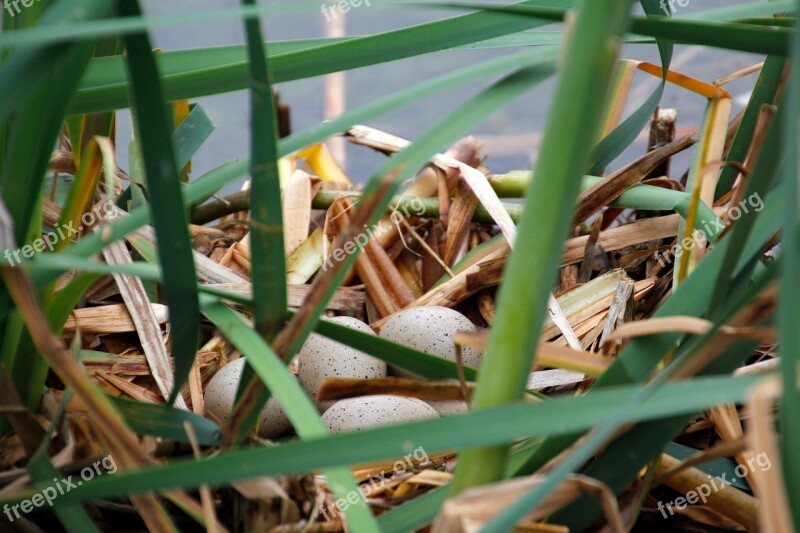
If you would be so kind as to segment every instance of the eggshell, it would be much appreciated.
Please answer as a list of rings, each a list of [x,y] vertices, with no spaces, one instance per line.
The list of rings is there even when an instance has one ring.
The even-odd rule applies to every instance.
[[[440,416],[446,416],[467,413],[468,411],[468,406],[466,402],[462,401],[433,401],[429,400],[425,402],[435,409]]]
[[[429,405],[421,400],[396,396],[382,395],[373,395],[340,400],[326,410],[322,417],[323,421],[333,433],[356,431],[368,428],[396,424],[430,418],[439,418],[437,412]]]
[[[370,356],[360,351],[317,334],[311,334],[301,349],[298,354],[298,378],[315,403],[323,411],[332,405],[333,401],[321,402],[317,399],[322,382],[328,377],[341,378],[381,378],[387,376],[387,366],[385,362]],[[369,334],[375,335],[373,331],[368,325],[361,321],[351,317],[340,316],[329,319],[329,321]]]
[[[206,386],[204,400],[206,411],[212,415],[217,420],[225,420],[231,412],[235,399],[237,389],[245,362],[245,358],[239,358],[226,365],[215,374]],[[259,435],[266,438],[277,438],[288,432],[291,428],[291,424],[286,414],[275,397],[271,396],[260,415]]]
[[[405,309],[395,314],[382,326],[379,336],[388,340],[456,362],[456,350],[453,341],[454,334],[458,331],[472,331],[476,329],[473,323],[461,313],[449,308],[434,306],[422,306]],[[464,364],[475,368],[479,367],[483,356],[483,352],[467,347],[462,347],[462,359]],[[394,374],[403,377],[409,377],[414,374],[393,367]]]

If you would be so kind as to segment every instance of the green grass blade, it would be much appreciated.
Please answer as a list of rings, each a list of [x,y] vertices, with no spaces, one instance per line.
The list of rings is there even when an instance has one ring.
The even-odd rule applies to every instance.
[[[772,120],[760,154],[753,169],[742,200],[744,206],[754,208],[759,205],[763,206],[763,198],[767,196],[781,167],[783,149],[780,138],[785,135],[786,113],[784,109],[780,109]],[[714,320],[727,307],[723,305],[724,300],[737,296],[732,287],[735,267],[746,244],[748,236],[761,213],[754,209],[746,214],[742,214],[725,238],[731,242],[726,251],[726,255],[716,277],[716,283],[709,302],[708,318]]]
[[[709,9],[690,14],[686,18],[694,20],[729,21],[735,21],[747,18],[770,16],[775,13],[779,13],[796,10],[796,4],[795,0],[769,0],[769,3],[761,1],[752,1],[737,5],[733,5],[717,8]]]
[[[16,50],[5,59],[0,70],[0,93],[3,97],[0,101],[0,123],[5,122],[11,115],[20,108],[20,103],[26,101],[31,94],[37,92],[49,84],[48,79],[56,68],[66,68],[65,62],[71,63],[77,50],[83,53],[87,46],[91,49],[90,41],[66,46],[42,46],[40,42],[37,47],[20,50]],[[77,0],[58,2],[42,16],[37,25],[44,29],[19,30],[2,33],[3,37],[30,31],[52,32],[58,25],[68,25],[77,21],[100,17],[107,13],[112,4],[112,0]],[[72,82],[74,76],[80,77],[83,67],[78,70],[63,72],[67,77],[65,81]],[[38,13],[39,5],[27,8],[19,19]],[[59,85],[65,84],[57,92],[66,91],[70,86],[62,81]],[[11,17],[3,17],[4,22]],[[59,112],[63,112],[63,105]]]
[[[98,478],[64,495],[65,501],[82,501],[178,487],[196,487],[203,483],[213,486],[225,484],[232,480],[308,472],[333,466],[388,460],[401,456],[421,446],[429,454],[460,448],[465,449],[494,445],[519,438],[572,433],[588,429],[609,417],[609,413],[629,403],[642,389],[640,385],[609,388],[598,392],[595,397],[563,397],[546,402],[514,404],[473,413],[286,443],[275,446],[232,450],[204,459],[178,459],[171,463],[133,472],[120,472],[112,476]],[[644,421],[697,412],[710,406],[742,401],[747,391],[761,378],[751,376],[740,378],[723,377],[699,378],[691,382],[681,381],[666,384],[649,399],[636,405],[626,420]],[[254,341],[263,342],[250,328]],[[511,418],[519,423],[508,424]]]
[[[159,71],[165,76],[205,69],[215,69],[232,66],[247,61],[246,46],[239,45],[224,46],[166,51],[157,56]],[[551,45],[558,45],[564,33],[553,31],[525,31],[452,48],[452,50]],[[122,82],[126,79],[124,71],[124,58],[120,56],[94,58],[90,61],[81,83],[81,89],[87,89]],[[264,44],[265,52],[269,58],[360,38],[367,37],[365,34],[340,38],[301,39],[286,41],[271,41]],[[629,36],[625,42],[653,42],[648,38]]]
[[[765,104],[777,104],[776,96],[781,78],[787,63],[786,58],[779,56],[771,56],[766,59],[754,88],[746,109],[727,157],[727,161],[743,163],[745,159],[753,138],[761,106]],[[740,171],[735,166],[727,166],[721,170],[716,191],[718,197],[730,190]]]
[[[16,242],[26,244],[34,222],[34,217],[40,198],[43,180],[52,150],[58,137],[65,115],[65,107],[71,99],[91,51],[91,43],[85,43],[79,46],[70,47],[59,60],[55,68],[47,72],[48,85],[27,88],[25,94],[16,101],[16,114],[9,131],[8,150],[12,156],[7,159],[0,180],[3,197],[13,219]],[[7,79],[4,67],[0,72],[0,80]],[[44,67],[28,65],[31,70],[37,70]],[[19,179],[24,175],[28,179]],[[1,101],[6,101],[6,95]]]
[[[791,512],[795,528],[800,524],[800,459],[796,452],[800,439],[800,419],[797,415],[800,404],[800,394],[798,390],[798,363],[800,359],[800,329],[797,325],[800,314],[800,301],[796,296],[800,291],[800,279],[797,272],[800,267],[800,216],[798,174],[800,167],[800,158],[798,152],[800,101],[800,40],[795,34],[792,50],[792,66],[785,101],[788,118],[784,136],[785,163],[783,173],[783,184],[786,189],[784,198],[784,221],[781,257],[783,263],[781,292],[782,296],[779,313],[781,356],[782,399],[779,412],[781,460],[786,499]]]
[[[544,69],[557,56],[557,47],[543,47],[537,50],[524,52],[486,61],[451,72],[420,83],[346,112],[339,117],[291,135],[280,142],[281,154],[285,155],[325,139],[331,135],[342,131],[355,124],[363,123],[377,116],[384,114],[431,95],[449,90],[454,87],[501,74],[527,66],[537,66]]]
[[[589,156],[585,147],[595,144],[600,131],[604,107],[620,47],[620,37],[625,28],[631,2],[591,1],[582,3],[573,30],[573,36],[580,35],[566,43],[567,55],[551,109],[534,176],[547,177],[533,181],[519,226],[519,239],[505,269],[504,280],[497,297],[495,322],[490,335],[472,405],[475,411],[519,401],[525,390],[526,381],[545,316],[547,303],[555,278],[563,243],[569,229],[576,199]],[[499,480],[505,473],[508,454],[508,446],[498,446],[493,448],[468,451],[461,455],[454,483],[454,490],[460,491],[472,486]]]
[[[458,379],[457,365],[451,361],[435,356],[371,335],[327,321],[319,321],[315,328],[316,333],[350,346],[385,361],[391,365],[400,367],[408,371],[429,379]],[[477,376],[476,370],[468,366],[464,366],[464,375],[467,380],[474,381]]]
[[[216,446],[219,442],[219,427],[213,422],[192,412],[161,404],[146,403],[115,396],[108,396],[133,431],[141,435],[149,435],[165,439],[188,443],[190,442],[184,424],[188,421],[194,432],[198,444],[205,446]]]
[[[721,23],[689,20],[674,18],[668,20],[637,20],[632,24],[631,31],[640,34],[671,39],[677,43],[688,44],[693,44],[760,54],[784,56],[788,54],[789,44],[793,31],[785,28],[767,28],[753,25],[734,23]]]
[[[792,31],[786,28],[747,24],[732,22],[713,22],[702,20],[692,20],[685,18],[651,17],[647,18],[633,17],[629,30],[636,34],[668,39],[685,44],[693,44],[761,54],[784,55],[788,53]],[[557,22],[563,21],[566,14],[566,10],[550,7],[529,6],[520,4],[505,6],[489,4],[439,3],[427,4],[436,7],[478,8],[494,12],[513,13],[530,17]],[[774,5],[767,4],[768,13],[777,11]]]
[[[151,214],[157,237],[157,246],[162,263],[169,261],[169,268],[164,269],[164,294],[171,313],[172,355],[175,361],[175,376],[169,404],[174,401],[193,363],[196,354],[199,335],[199,309],[194,262],[180,182],[171,136],[173,128],[167,113],[149,37],[145,34],[133,34],[125,37],[128,58],[127,65],[130,78],[139,141],[141,145],[151,204]],[[127,0],[118,4],[121,14],[128,16],[140,15],[138,1]]]
[[[250,18],[245,21],[250,71],[250,123],[251,131],[250,164],[251,185],[250,192],[250,245],[255,327],[267,342],[271,341],[286,322],[287,296],[282,209],[277,147],[277,121],[267,56],[263,47],[259,18]],[[243,0],[244,5],[254,5],[256,0]]]
[[[488,12],[465,15],[300,51],[277,55],[271,61],[272,82],[279,83],[377,64],[447,49],[541,26],[548,22]],[[247,88],[247,63],[241,62],[218,68],[202,69],[165,75],[163,80],[165,96],[169,101]],[[82,88],[72,103],[70,113],[81,113],[127,107],[129,103],[124,78],[101,86]],[[552,0],[549,4],[567,8],[573,6],[574,0]],[[528,1],[522,3],[535,5],[539,2]]]
[[[432,490],[380,516],[378,522],[383,533],[404,533],[418,530],[431,523],[447,497],[448,487],[441,487]]]
[[[593,150],[589,173],[599,173],[609,165],[627,147],[633,143],[639,133],[649,120],[654,110],[661,100],[666,84],[666,74],[672,59],[673,49],[673,41],[659,37],[656,41],[658,46],[664,76],[659,85],[640,107],[597,144]],[[662,15],[660,0],[639,0],[647,16]]]
[[[266,51],[263,46],[259,18],[245,20],[250,80],[250,167],[251,185],[249,194],[250,206],[250,240],[252,295],[255,328],[268,344],[272,342],[287,320],[287,295],[281,188],[277,159],[277,119]],[[261,408],[268,399],[268,395],[263,392],[261,400],[252,405],[239,434],[239,443],[247,435],[244,431],[256,423]],[[245,367],[237,395],[237,405],[249,383],[256,386],[257,378]],[[243,0],[243,4],[253,4],[255,0]]]
[[[214,125],[203,109],[199,104],[194,104],[185,120],[176,128],[172,135],[173,142],[175,147],[176,164],[177,168],[183,168],[191,159],[215,129]]]
[[[110,36],[124,36],[163,27],[193,24],[204,22],[255,16],[266,13],[284,13],[290,10],[284,5],[256,5],[192,11],[166,15],[150,16],[142,15],[98,21],[86,21],[84,17],[78,17],[73,24],[63,25],[46,30],[34,28],[0,36],[0,48],[19,47],[64,43]],[[63,2],[68,5],[74,2]]]

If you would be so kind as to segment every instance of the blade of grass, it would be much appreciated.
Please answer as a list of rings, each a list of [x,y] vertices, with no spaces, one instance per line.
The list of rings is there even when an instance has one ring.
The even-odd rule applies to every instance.
[[[377,519],[383,533],[405,533],[409,531],[415,531],[424,527],[432,522],[439,509],[446,500],[448,491],[447,487],[439,487],[419,496],[410,501],[383,514]]]
[[[723,89],[716,89],[716,94],[709,98],[700,129],[699,141],[687,179],[686,188],[693,194],[686,223],[682,220],[679,224],[678,236],[683,238],[681,242],[694,241],[692,248],[687,250],[677,262],[673,278],[673,286],[677,287],[687,274],[693,270],[705,254],[704,241],[693,236],[696,222],[698,204],[703,201],[710,205],[713,203],[718,171],[715,166],[723,157],[726,136],[732,103],[731,95]]]
[[[800,315],[800,300],[793,296],[800,293],[800,280],[797,275],[800,268],[800,216],[798,174],[800,167],[800,157],[798,153],[798,116],[800,112],[800,41],[795,34],[792,50],[792,63],[786,99],[787,126],[783,133],[784,137],[785,163],[783,173],[784,186],[786,190],[784,197],[784,222],[781,257],[783,262],[781,289],[784,297],[781,301],[779,315],[781,354],[781,375],[783,396],[780,405],[780,446],[785,493],[791,510],[795,527],[800,523],[800,459],[795,451],[800,441],[800,421],[796,414],[800,404],[800,393],[798,389],[798,363],[800,359],[800,328],[796,327]]]
[[[632,17],[629,29],[632,33],[667,39],[684,44],[694,44],[753,53],[787,56],[793,31],[787,28],[773,28],[733,22],[723,22],[666,17]],[[435,2],[426,4],[433,7],[450,7],[474,9],[483,9],[488,11],[517,14],[535,18],[557,22],[563,21],[567,13],[564,9],[516,4],[507,6],[499,6],[491,4],[440,3]],[[768,12],[776,11],[775,6],[767,5]]]
[[[178,459],[169,464],[95,479],[64,495],[65,501],[82,501],[174,487],[194,487],[204,484],[216,486],[235,480],[282,474],[294,474],[348,464],[364,464],[398,457],[420,446],[429,454],[460,448],[468,449],[506,442],[519,438],[570,433],[591,428],[621,406],[628,404],[643,389],[639,384],[605,389],[593,397],[566,397],[545,402],[508,405],[473,413],[286,443],[275,446],[232,450],[203,459]],[[680,381],[667,384],[627,414],[629,420],[641,421],[697,412],[709,406],[742,401],[749,387],[758,382],[759,377],[732,377],[699,378],[691,382]],[[512,419],[519,423],[507,424]]]
[[[566,44],[566,60],[549,118],[534,175],[548,178],[533,180],[519,226],[519,243],[510,256],[498,296],[495,318],[471,407],[476,411],[517,401],[522,397],[546,311],[547,300],[554,282],[560,254],[570,223],[582,176],[590,158],[585,147],[594,145],[602,126],[603,110],[620,46],[619,40],[627,21],[630,2],[593,1],[581,3],[571,38]],[[454,490],[459,492],[469,487],[499,480],[505,473],[509,446],[498,446],[493,448],[467,451],[461,455],[454,482]]]
[[[377,64],[451,48],[460,45],[476,42],[541,26],[548,22],[512,16],[501,13],[475,13],[391,31],[275,56],[271,62],[273,82],[278,83]],[[241,62],[222,67],[183,72],[165,76],[163,81],[166,100],[174,100],[241,89],[247,86],[247,63]],[[80,113],[125,107],[129,105],[126,89],[126,83],[123,79],[100,86],[83,88],[72,102],[70,113]],[[547,4],[568,8],[574,4],[574,0],[552,0]],[[521,3],[535,5],[539,3],[531,0]]]
[[[666,85],[666,76],[663,76],[659,85],[640,107],[636,110],[621,124],[598,143],[594,148],[589,173],[598,173],[608,165],[627,147],[633,143],[636,137],[649,120],[653,112],[660,101]],[[665,74],[671,63],[673,51],[673,43],[670,39],[658,38],[656,40],[659,51],[662,69]],[[648,17],[662,14],[660,0],[640,0],[640,4]]]
[[[270,343],[286,321],[287,301],[286,272],[284,258],[284,240],[280,182],[277,160],[277,121],[269,66],[261,32],[259,18],[246,18],[245,25],[250,72],[250,125],[251,131],[250,164],[251,185],[250,192],[250,241],[252,289],[253,293],[255,328],[266,342]],[[255,0],[242,0],[245,6],[255,5]]]
[[[252,288],[255,329],[268,344],[272,342],[287,320],[287,297],[284,235],[280,179],[277,150],[277,118],[268,62],[258,18],[249,18],[245,20],[250,79],[250,125],[251,129],[250,164],[251,185],[249,194],[250,204],[250,243]],[[248,387],[259,387],[258,378],[245,368],[242,374],[237,393],[237,404]],[[243,428],[253,427],[262,408],[269,395],[262,393],[245,418]],[[244,5],[254,4],[255,0],[243,0]],[[233,444],[225,438],[223,445]]]
[[[176,151],[176,166],[181,169],[187,164],[214,130],[215,126],[205,112],[202,106],[193,103],[190,107],[189,115],[178,126],[172,136]]]
[[[0,189],[14,221],[15,242],[26,245],[41,233],[41,191],[51,152],[61,130],[65,114],[65,109],[76,88],[91,51],[91,43],[87,42],[76,46],[69,47],[52,69],[45,63],[27,65],[31,71],[43,71],[44,78],[51,86],[46,84],[27,88],[25,95],[20,95],[16,105],[14,118],[9,122],[8,134],[7,157],[0,172]],[[7,362],[22,395],[30,409],[37,413],[47,371],[47,364],[42,358],[29,356],[36,351],[27,332],[19,330],[19,322],[11,322],[4,334],[20,341],[12,348],[17,350],[17,355],[3,354],[2,359]],[[9,294],[4,289],[1,294],[7,299]],[[11,264],[10,257],[6,251],[6,260]],[[0,75],[0,86],[5,78]],[[4,94],[4,98],[14,96]]]
[[[21,109],[21,102],[25,102],[31,95],[39,93],[42,89],[53,88],[51,75],[55,70],[66,69],[59,80],[57,93],[67,92],[71,94],[70,86],[79,80],[84,66],[72,71],[77,65],[72,64],[76,55],[90,54],[91,42],[82,42],[64,46],[42,46],[40,42],[34,47],[13,51],[4,61],[0,70],[0,93],[3,97],[0,101],[0,123],[4,123],[14,112]],[[42,16],[37,25],[43,29],[3,32],[2,38],[25,31],[40,31],[44,33],[52,32],[58,26],[66,26],[77,21],[101,17],[110,10],[112,0],[76,0],[69,2],[58,2]],[[43,5],[37,3],[25,9],[20,17],[14,19],[18,24],[28,17],[37,16]],[[68,100],[58,107],[59,113],[63,113]],[[8,17],[3,17],[4,23]],[[52,148],[53,143],[47,148]]]
[[[132,98],[135,103],[134,111],[149,189],[151,193],[151,214],[156,232],[159,255],[162,262],[169,261],[170,268],[164,269],[164,292],[170,311],[172,342],[172,354],[175,361],[173,388],[169,403],[173,403],[195,360],[199,335],[199,310],[194,262],[180,182],[171,136],[172,128],[166,109],[153,52],[147,34],[132,34],[125,37],[128,73],[132,83]],[[123,16],[140,16],[138,1],[126,0],[117,4]]]
[[[725,239],[730,241],[725,258],[722,263],[716,277],[716,282],[708,304],[709,319],[714,319],[725,308],[723,304],[725,300],[737,296],[732,282],[735,275],[734,271],[742,253],[748,237],[761,213],[756,210],[738,219]],[[753,169],[743,198],[750,202],[753,198],[760,199],[766,197],[773,185],[775,178],[783,163],[784,148],[781,143],[781,137],[785,135],[786,119],[786,111],[780,109],[770,125],[761,153],[758,158]]]
[[[188,422],[193,429],[198,443],[204,446],[217,446],[219,441],[219,427],[215,423],[208,419],[191,412],[162,404],[145,403],[140,401],[135,401],[115,396],[107,396],[126,421],[133,431],[141,435],[148,435],[180,442],[189,442],[184,423]]]
[[[225,20],[231,18],[249,17],[262,14],[276,14],[294,11],[316,10],[319,5],[314,2],[304,3],[298,0],[289,7],[285,5],[264,5],[201,10],[185,13],[151,16],[142,16],[129,19],[112,19],[101,22],[83,22],[50,29],[44,32],[35,28],[24,31],[18,31],[11,35],[3,35],[0,39],[0,50],[12,47],[61,43],[101,37],[119,36],[151,29],[173,26],[195,24],[200,22]],[[723,21],[728,20],[737,20],[790,10],[794,7],[793,0],[779,0],[775,6],[766,8],[758,2],[743,5],[712,9],[690,14],[687,19]],[[278,50],[303,48],[333,41],[332,39],[300,39],[279,44]],[[530,3],[535,4],[544,4],[545,2]],[[660,8],[658,13],[664,14]],[[410,4],[415,7],[420,4]],[[214,57],[208,58],[213,61]]]
[[[750,146],[752,140],[761,106],[765,104],[777,105],[777,94],[787,62],[785,57],[777,56],[770,56],[765,61],[751,95],[744,115],[737,131],[733,142],[726,158],[727,161],[743,163]],[[731,189],[739,172],[735,166],[727,166],[721,171],[717,187],[717,196],[721,196]]]
[[[253,6],[199,10],[188,13],[183,12],[165,15],[149,16],[142,15],[134,17],[109,19],[102,22],[77,19],[81,22],[50,29],[46,31],[34,29],[18,32],[14,35],[3,35],[0,41],[0,48],[18,47],[47,44],[53,44],[112,36],[122,36],[163,27],[193,24],[210,21],[218,21],[233,18],[250,17],[267,13],[278,14],[297,10],[285,5],[257,5]],[[302,9],[316,8],[316,4],[308,3],[304,6],[302,1],[292,3]]]
[[[66,117],[66,125],[75,164],[79,165],[82,152],[92,138],[96,136],[114,138],[115,129],[115,112],[105,112],[101,113]],[[90,61],[84,72],[84,77],[88,74],[92,60],[102,57],[107,57],[121,54],[122,48],[121,42],[116,37],[109,37],[100,40],[95,44]],[[121,55],[119,67],[124,68]]]
[[[188,116],[178,125],[172,134],[172,138],[175,151],[176,167],[182,169],[181,174],[182,181],[184,176],[184,171],[189,165],[191,159],[215,129],[214,125],[199,104],[193,104]],[[139,205],[131,201],[135,191],[138,197],[140,186],[144,186],[144,180],[139,178],[140,172],[135,171],[140,168],[141,158],[138,147],[137,140],[133,139],[129,147],[129,175],[134,182],[124,190],[115,201],[116,205],[127,210],[131,209],[130,204]]]

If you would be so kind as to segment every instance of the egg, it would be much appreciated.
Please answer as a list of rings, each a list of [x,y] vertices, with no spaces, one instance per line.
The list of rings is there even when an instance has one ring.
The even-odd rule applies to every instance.
[[[427,400],[426,403],[435,409],[440,416],[446,416],[466,413],[469,411],[467,403],[459,400],[451,401],[441,401]]]
[[[421,400],[397,396],[383,395],[374,395],[352,398],[338,401],[324,412],[322,419],[331,432],[336,433],[355,431],[375,427],[402,423],[431,418],[439,418],[435,409]]]
[[[319,401],[318,396],[322,382],[327,378],[348,378],[355,379],[382,378],[387,376],[387,366],[384,361],[377,359],[351,347],[317,334],[311,334],[298,353],[298,376],[301,383],[321,411],[323,411],[332,405],[332,401],[323,402]],[[326,320],[371,335],[376,335],[366,323],[351,317],[340,316]]]
[[[454,334],[458,331],[472,331],[476,329],[473,323],[459,312],[449,308],[434,306],[420,306],[402,310],[391,316],[381,329],[380,337],[415,349],[456,362],[456,350],[453,340]],[[462,347],[462,360],[464,364],[475,368],[479,367],[483,356],[482,352],[469,347]],[[406,377],[412,377],[411,373],[393,367],[393,371],[397,376]]]
[[[212,415],[217,420],[225,420],[229,416],[234,404],[237,389],[242,373],[245,362],[245,358],[239,358],[222,367],[212,378],[206,386],[204,400],[206,411]],[[276,398],[271,396],[259,417],[259,435],[266,438],[277,438],[287,433],[291,428],[291,424],[286,414]]]

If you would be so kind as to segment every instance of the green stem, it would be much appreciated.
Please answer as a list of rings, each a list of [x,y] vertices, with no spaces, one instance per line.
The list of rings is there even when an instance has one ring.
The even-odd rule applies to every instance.
[[[800,279],[797,272],[800,267],[800,189],[798,185],[798,170],[800,163],[798,152],[798,115],[800,111],[800,99],[797,94],[800,89],[800,38],[794,37],[792,68],[785,101],[788,126],[784,134],[786,155],[784,166],[785,195],[782,249],[782,269],[781,294],[785,296],[780,301],[779,318],[781,351],[781,370],[783,394],[780,409],[780,454],[783,459],[782,469],[788,506],[791,511],[795,529],[800,521],[800,460],[796,452],[800,436],[800,418],[796,415],[800,405],[800,394],[798,390],[798,363],[800,359],[800,328],[796,327],[800,312],[800,303],[796,296],[800,290]]]
[[[534,174],[549,177],[531,182],[519,227],[519,239],[506,267],[505,280],[498,294],[496,321],[489,339],[472,406],[474,411],[517,402],[522,398],[546,311],[547,302],[555,279],[562,246],[569,230],[582,178],[590,159],[590,149],[598,139],[620,46],[621,36],[626,27],[631,1],[591,0],[581,2],[567,45],[567,52]],[[509,445],[464,451],[461,455],[453,484],[456,492],[477,485],[493,482],[504,478],[509,455]]]

